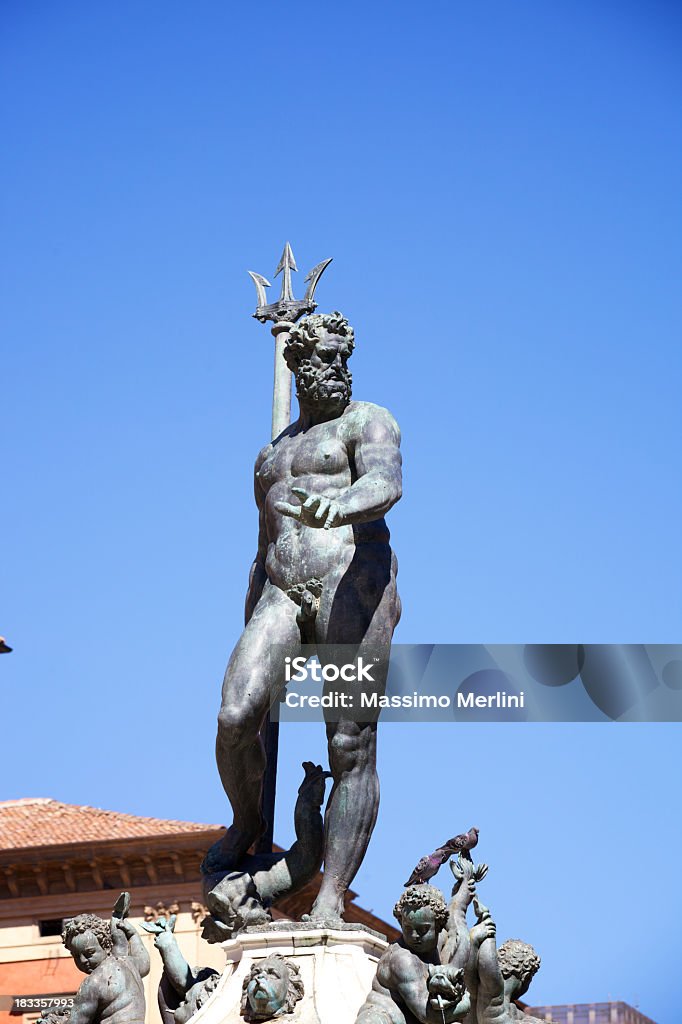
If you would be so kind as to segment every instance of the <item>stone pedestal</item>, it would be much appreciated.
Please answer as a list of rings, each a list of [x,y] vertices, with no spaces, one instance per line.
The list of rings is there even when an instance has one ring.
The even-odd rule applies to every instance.
[[[245,1024],[241,1009],[243,983],[256,962],[276,953],[294,962],[298,968],[304,985],[304,995],[291,1013],[271,1018],[279,1024],[354,1024],[355,1018],[371,987],[378,960],[389,944],[384,938],[360,926],[345,926],[341,929],[319,928],[282,921],[274,928],[241,933],[236,939],[223,943],[227,964],[215,992],[191,1019],[191,1024]]]

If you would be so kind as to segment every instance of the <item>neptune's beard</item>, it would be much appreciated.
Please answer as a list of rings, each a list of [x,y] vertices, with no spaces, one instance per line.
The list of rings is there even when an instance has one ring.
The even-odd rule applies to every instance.
[[[313,407],[341,413],[350,402],[352,390],[352,375],[346,367],[331,367],[320,369],[312,366],[310,360],[302,360],[296,372],[297,397],[300,403],[308,408]]]

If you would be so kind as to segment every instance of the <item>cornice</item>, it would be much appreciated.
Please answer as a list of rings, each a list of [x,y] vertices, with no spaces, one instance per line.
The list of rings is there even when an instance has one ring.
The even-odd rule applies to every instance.
[[[73,896],[79,893],[89,893],[134,890],[151,886],[166,888],[185,883],[200,887],[200,865],[208,847],[223,833],[214,831],[179,837],[154,837],[148,841],[128,840],[83,844],[65,844],[60,847],[32,848],[26,851],[16,851],[21,855],[0,859],[0,907],[7,901],[53,896]]]
[[[85,912],[101,913],[108,916],[118,893],[115,889],[96,891],[83,891],[0,900],[0,922],[5,923],[10,920],[15,924],[22,920],[31,921],[42,918],[59,918]],[[160,885],[135,887],[131,891],[131,917],[150,919],[154,914],[149,912],[162,902],[169,906],[178,902],[181,912],[193,913],[193,905],[201,900],[201,883],[198,873],[194,880]]]
[[[83,842],[75,840],[69,843],[40,845],[7,849],[0,849],[0,866],[42,863],[53,861],[61,861],[74,858],[86,859],[106,854],[126,858],[139,855],[152,850],[161,851],[205,850],[214,842],[221,838],[225,831],[221,828],[187,833],[141,837],[113,837],[103,840]]]

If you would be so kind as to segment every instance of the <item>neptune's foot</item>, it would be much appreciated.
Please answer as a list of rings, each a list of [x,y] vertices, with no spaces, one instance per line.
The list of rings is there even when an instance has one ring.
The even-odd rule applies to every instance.
[[[238,870],[252,844],[258,840],[264,829],[254,835],[246,835],[233,825],[227,829],[224,836],[210,847],[201,865],[201,870],[204,875],[211,875]]]
[[[320,900],[318,897],[309,915],[303,915],[302,920],[308,923],[328,928],[334,928],[344,923],[343,920],[343,901],[338,901],[328,902]]]

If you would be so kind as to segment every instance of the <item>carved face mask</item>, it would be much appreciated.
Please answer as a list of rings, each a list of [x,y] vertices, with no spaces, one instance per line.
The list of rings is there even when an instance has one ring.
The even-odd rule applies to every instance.
[[[274,1014],[282,1008],[286,1000],[289,981],[288,971],[285,965],[266,961],[254,969],[246,990],[247,998],[253,1017],[257,1019],[265,1019]]]

